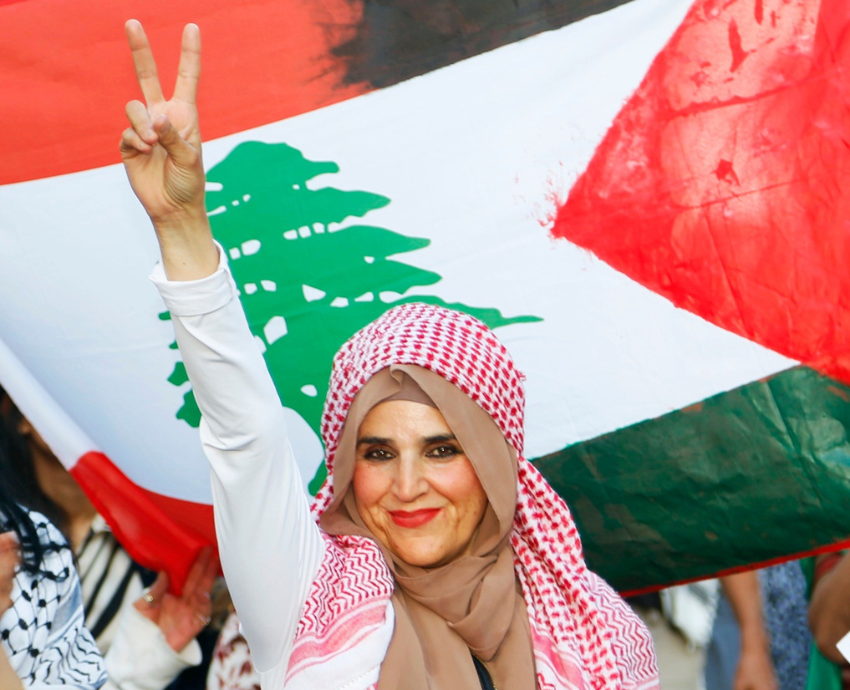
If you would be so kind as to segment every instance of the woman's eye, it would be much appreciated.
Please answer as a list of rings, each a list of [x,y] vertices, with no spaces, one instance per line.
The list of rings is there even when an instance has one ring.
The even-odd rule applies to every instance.
[[[368,460],[381,461],[392,459],[393,455],[386,449],[376,448],[368,451],[364,454],[364,458]]]
[[[434,448],[428,452],[428,457],[441,458],[450,458],[463,453],[461,449],[452,445],[441,445]]]

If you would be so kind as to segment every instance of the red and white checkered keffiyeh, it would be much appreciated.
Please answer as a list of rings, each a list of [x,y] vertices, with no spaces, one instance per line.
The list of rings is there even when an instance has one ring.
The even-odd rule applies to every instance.
[[[335,356],[322,427],[329,478],[318,494],[313,509],[317,519],[333,500],[333,462],[343,424],[355,395],[373,374],[393,364],[412,364],[427,368],[454,384],[490,414],[519,457],[518,501],[511,541],[515,556],[515,570],[528,610],[539,689],[577,689],[641,690],[659,687],[655,657],[649,633],[629,607],[604,581],[586,568],[578,533],[567,505],[523,456],[524,434],[524,407],[523,378],[507,351],[488,327],[469,315],[426,304],[414,303],[395,307],[353,336]],[[392,577],[379,549],[366,538],[328,537],[333,555],[319,572],[319,580],[345,579],[344,590],[351,593],[349,614],[362,606],[364,626],[374,622],[378,604],[386,605],[392,593]],[[307,603],[293,653],[291,672],[308,657],[329,652],[320,648],[331,636],[311,634],[321,624],[322,597],[343,583],[317,582]],[[345,553],[356,553],[356,558],[345,559]]]

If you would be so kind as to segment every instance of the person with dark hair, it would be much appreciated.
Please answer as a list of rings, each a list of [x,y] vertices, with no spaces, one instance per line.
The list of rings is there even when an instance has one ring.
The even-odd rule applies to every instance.
[[[9,396],[0,390],[0,441],[9,449],[0,471],[8,482],[11,495],[20,503],[45,514],[65,535],[77,558],[86,608],[86,622],[104,654],[108,652],[120,621],[117,612],[140,597],[145,586],[154,578],[132,560],[116,539],[81,488],[62,465],[27,418],[22,415]]]
[[[14,501],[47,515],[64,533],[76,558],[76,569],[79,574],[86,623],[106,660],[110,687],[125,690],[162,690],[186,670],[185,688],[203,688],[205,669],[199,669],[196,679],[187,675],[202,662],[202,650],[197,638],[209,622],[211,613],[210,592],[217,574],[217,565],[210,550],[203,551],[194,565],[181,598],[168,593],[169,582],[164,572],[158,576],[137,564],[120,544],[81,488],[59,461],[34,427],[0,387],[0,450],[0,475]],[[207,644],[210,654],[218,632],[209,631]]]
[[[94,640],[85,626],[80,586],[71,551],[61,533],[40,513],[25,510],[11,499],[0,483],[0,686],[5,690],[58,687],[80,690],[92,690],[102,687],[106,681],[105,664]]]

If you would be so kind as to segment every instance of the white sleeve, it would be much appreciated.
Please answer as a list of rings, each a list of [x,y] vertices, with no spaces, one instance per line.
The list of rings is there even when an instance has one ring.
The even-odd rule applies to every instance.
[[[288,663],[301,611],[324,554],[324,541],[310,514],[308,500],[291,449],[279,397],[250,330],[220,246],[220,265],[214,274],[197,281],[168,281],[160,264],[151,276],[171,314],[180,351],[202,415],[200,433],[203,449],[210,463],[215,522],[224,574],[258,670],[263,671]]]
[[[199,665],[203,659],[198,639],[194,639],[180,652],[173,651],[159,627],[144,616],[133,605],[126,605],[121,612],[117,631],[105,659],[108,680],[104,690],[163,690],[185,669]]]

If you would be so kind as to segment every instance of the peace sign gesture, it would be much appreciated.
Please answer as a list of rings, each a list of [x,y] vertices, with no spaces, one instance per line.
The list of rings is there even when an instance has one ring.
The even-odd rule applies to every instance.
[[[176,280],[185,280],[203,277],[214,271],[219,260],[212,241],[204,205],[204,177],[196,100],[200,69],[200,31],[196,25],[188,23],[183,32],[181,54],[174,93],[170,100],[165,100],[151,49],[141,24],[135,20],[129,20],[125,26],[137,77],[145,102],[134,100],[127,103],[126,112],[130,125],[123,133],[120,146],[123,162],[132,187],[154,224],[163,254],[163,261],[167,277]]]

